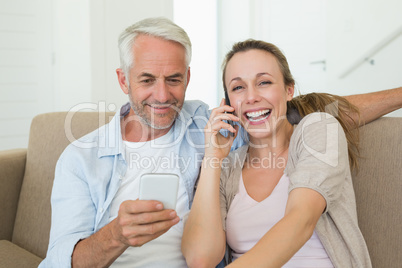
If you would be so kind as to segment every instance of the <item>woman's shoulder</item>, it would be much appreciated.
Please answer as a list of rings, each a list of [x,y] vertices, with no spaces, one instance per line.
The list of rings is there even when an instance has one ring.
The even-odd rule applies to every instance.
[[[328,113],[322,112],[315,112],[309,114],[302,118],[302,120],[298,123],[300,124],[295,125],[295,129],[293,135],[303,132],[303,129],[304,131],[306,127],[312,128],[310,132],[314,132],[314,130],[318,129],[322,129],[322,127],[327,125],[330,124],[339,124],[338,120],[332,115]]]
[[[307,115],[296,125],[294,125],[294,130],[291,138],[290,145],[290,149],[292,149],[292,146],[297,146],[301,142],[308,140],[313,140],[321,137],[325,137],[329,134],[341,134],[342,137],[344,134],[342,127],[337,119],[332,115],[328,113],[320,112],[315,112]]]
[[[345,147],[347,150],[347,141],[342,127],[337,119],[331,114],[320,112],[316,112],[306,115],[295,128],[290,140],[288,163],[296,160],[300,158],[304,159],[308,156],[332,156],[332,154],[343,152]],[[327,151],[331,148],[330,152]]]

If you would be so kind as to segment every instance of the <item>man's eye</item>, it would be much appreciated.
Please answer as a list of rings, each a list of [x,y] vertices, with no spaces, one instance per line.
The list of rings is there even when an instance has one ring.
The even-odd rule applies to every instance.
[[[177,79],[169,79],[168,82],[173,85],[177,85],[181,84],[181,80]]]
[[[148,84],[153,82],[153,79],[145,79],[141,81],[143,83]]]

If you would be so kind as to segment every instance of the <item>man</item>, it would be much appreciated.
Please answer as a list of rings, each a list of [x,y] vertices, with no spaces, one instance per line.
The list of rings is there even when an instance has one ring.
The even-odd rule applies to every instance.
[[[208,107],[200,101],[184,102],[185,94],[190,78],[191,43],[185,31],[167,19],[155,18],[141,21],[126,29],[119,38],[121,68],[117,69],[118,81],[124,93],[128,94],[130,103],[123,106],[110,123],[80,139],[81,142],[96,143],[94,148],[80,148],[74,143],[67,147],[57,163],[52,196],[52,224],[49,246],[46,258],[39,267],[102,267],[106,266],[121,267],[185,267],[186,263],[181,253],[180,247],[183,228],[183,220],[189,211],[192,202],[194,187],[203,155],[204,136],[202,132],[209,117]],[[163,209],[161,202],[138,200],[139,178],[143,173],[177,173],[180,179],[176,210]],[[387,108],[370,106],[374,111],[368,121],[382,113],[389,112]],[[376,98],[366,96],[357,100]],[[389,93],[377,93],[384,97]],[[240,145],[241,141],[236,141],[236,146]]]

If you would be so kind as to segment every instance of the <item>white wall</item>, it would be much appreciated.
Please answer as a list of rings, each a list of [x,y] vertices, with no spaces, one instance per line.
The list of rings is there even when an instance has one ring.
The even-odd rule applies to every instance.
[[[401,70],[402,54],[400,50],[402,46],[402,2],[398,0],[391,0],[379,1],[373,0],[357,1],[340,0],[328,2],[327,15],[328,19],[327,36],[327,61],[328,83],[327,92],[343,95],[370,92],[388,88],[401,87]],[[402,116],[402,109],[390,114],[396,116]],[[378,52],[371,55],[377,48],[381,48]],[[385,40],[391,41],[388,44],[384,44]],[[367,61],[363,61],[366,57],[370,57]],[[394,35],[396,39],[390,40]],[[353,65],[357,68],[350,69]]]
[[[92,48],[91,43],[91,34],[90,36],[91,27],[89,19],[90,11],[89,0],[55,0],[53,3],[53,36],[54,48],[53,52],[54,70],[53,84],[55,110],[66,111],[72,109],[73,106],[79,103],[91,101],[91,71],[90,52]]]
[[[217,83],[218,77],[217,44],[217,1],[213,0],[202,1],[174,0],[174,22],[184,28],[188,35],[192,43],[192,61],[190,65],[191,75],[189,86],[186,93],[186,100],[200,99],[207,103],[210,107],[216,107],[218,104]]]
[[[52,18],[51,14],[52,6],[50,0],[39,0],[35,1],[17,0],[10,1],[0,0],[0,150],[14,148],[26,147],[28,143],[28,136],[30,123],[36,114],[52,111],[54,107],[52,85],[53,72],[52,67]]]
[[[226,52],[230,49],[234,42],[242,41],[249,38],[259,39],[270,42],[278,46],[284,53],[288,60],[292,72],[297,83],[296,88],[304,93],[326,88],[326,75],[323,64],[312,64],[312,62],[325,60],[325,20],[326,2],[319,0],[308,0],[304,1],[294,0],[252,0],[248,1],[236,0],[224,0],[220,1],[219,12],[219,58],[221,63]],[[219,80],[219,92],[223,95],[221,82]]]

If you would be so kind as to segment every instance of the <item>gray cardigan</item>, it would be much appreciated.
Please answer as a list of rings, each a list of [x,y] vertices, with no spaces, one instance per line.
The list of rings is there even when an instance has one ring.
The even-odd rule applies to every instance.
[[[326,207],[317,224],[315,230],[335,267],[371,267],[371,262],[366,244],[358,226],[354,192],[348,158],[347,143],[344,132],[338,121],[331,115],[324,113],[313,113],[306,116],[295,128],[290,141],[287,165],[284,172],[290,179],[289,191],[301,187],[313,189],[322,195],[326,201]],[[239,180],[248,150],[248,144],[230,153],[224,162],[221,176],[220,191],[220,200],[223,228],[226,228],[226,216],[232,201],[239,189]]]

